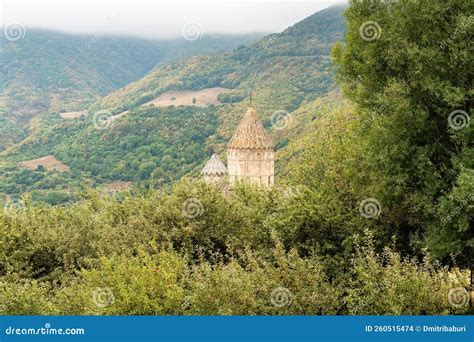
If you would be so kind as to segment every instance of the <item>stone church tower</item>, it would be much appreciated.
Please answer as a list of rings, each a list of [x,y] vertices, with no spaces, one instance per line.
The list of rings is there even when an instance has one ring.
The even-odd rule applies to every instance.
[[[222,181],[226,179],[228,174],[229,182],[231,186],[238,182],[248,182],[256,184],[260,187],[268,188],[274,186],[274,160],[275,146],[271,138],[265,130],[258,116],[256,111],[253,107],[249,107],[247,111],[228,144],[227,149],[227,168],[218,157],[215,153],[204,167],[202,173],[205,181],[209,183],[213,183]]]
[[[225,165],[219,158],[215,152],[210,159],[203,168],[202,172],[205,182],[210,183],[217,183],[224,182],[228,173],[227,169]]]
[[[242,120],[228,144],[227,152],[229,180],[231,185],[240,181],[246,181],[264,187],[268,188],[274,185],[274,160],[275,146],[271,138],[265,130],[254,107],[249,107]]]

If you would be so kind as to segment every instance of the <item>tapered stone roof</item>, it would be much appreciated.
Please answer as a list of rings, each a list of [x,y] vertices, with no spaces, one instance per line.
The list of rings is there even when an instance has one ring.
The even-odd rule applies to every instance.
[[[274,149],[275,146],[271,138],[266,131],[258,117],[256,110],[253,107],[249,107],[247,111],[228,144],[228,148],[239,149]]]
[[[205,175],[224,175],[228,173],[227,170],[226,166],[224,164],[215,153],[214,153],[204,167],[201,172]]]

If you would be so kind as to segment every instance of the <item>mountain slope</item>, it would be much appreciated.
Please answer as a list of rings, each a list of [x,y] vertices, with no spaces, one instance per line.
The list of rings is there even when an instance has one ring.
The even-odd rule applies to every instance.
[[[85,179],[92,187],[114,181],[152,182],[161,184],[175,180],[187,174],[196,173],[214,150],[221,153],[249,103],[249,95],[252,91],[252,100],[264,124],[272,135],[279,149],[284,147],[290,139],[298,135],[315,115],[322,115],[329,104],[339,102],[334,84],[329,53],[332,45],[343,38],[345,28],[343,18],[344,7],[336,6],[317,13],[281,33],[268,36],[257,42],[230,52],[217,55],[196,57],[177,63],[156,68],[143,78],[128,85],[99,100],[89,108],[89,115],[80,119],[68,120],[61,119],[57,113],[50,113],[42,118],[38,132],[5,156],[10,164],[51,154],[71,168],[71,173],[55,174],[54,189],[74,188]],[[171,106],[163,108],[147,104],[150,100],[171,90],[175,93],[181,90],[191,91],[219,87],[228,89],[219,95],[220,105],[199,107],[190,102],[188,106]],[[52,174],[46,175],[43,170],[34,171],[24,170],[24,183],[19,184],[14,170],[4,182],[13,186],[0,188],[0,192],[8,192],[15,188],[15,192],[27,191],[36,187],[25,184],[25,180],[41,176],[45,184]],[[96,116],[107,110],[115,114],[123,113],[120,118],[105,127],[97,127]],[[310,113],[309,108],[319,109],[318,113]]]
[[[296,92],[316,94],[324,94],[332,84],[332,77],[330,73],[330,49],[335,42],[343,39],[345,29],[342,13],[345,6],[334,6],[325,10],[318,12],[280,33],[270,35],[255,43],[241,47],[229,53],[218,56],[209,56],[199,57],[166,67],[156,69],[143,78],[99,100],[92,109],[107,109],[116,112],[131,108],[140,103],[140,99],[143,94],[149,94],[156,96],[169,89],[199,89],[220,86],[237,90],[251,90],[257,93],[259,89],[271,85],[274,90],[280,88],[286,94],[288,85],[293,86]],[[298,72],[294,75],[291,71]],[[313,71],[312,67],[318,70]],[[277,82],[281,84],[279,88]]]
[[[199,40],[191,42],[182,39],[167,41],[154,41],[137,38],[126,37],[74,35],[56,32],[30,29],[25,37],[16,41],[2,40],[0,47],[0,66],[3,80],[0,98],[2,110],[0,114],[0,150],[28,134],[26,125],[30,119],[39,113],[47,111],[72,110],[80,108],[142,76],[157,65],[164,65],[195,55],[226,51],[252,40],[257,36],[206,36]]]

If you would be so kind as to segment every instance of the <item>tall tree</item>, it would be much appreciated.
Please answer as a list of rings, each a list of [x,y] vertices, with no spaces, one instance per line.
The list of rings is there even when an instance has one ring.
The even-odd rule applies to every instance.
[[[474,258],[473,192],[474,188],[473,125],[468,123],[472,116],[474,67],[472,58],[473,48],[474,2],[459,0],[399,0],[360,0],[352,2],[346,13],[348,28],[345,45],[337,45],[332,52],[338,68],[337,73],[346,95],[355,103],[360,123],[359,138],[365,152],[364,177],[370,181],[359,180],[375,193],[388,213],[385,217],[388,229],[397,231],[399,235],[413,242],[415,237],[423,238],[436,256],[446,258],[454,256],[458,264],[471,265]]]

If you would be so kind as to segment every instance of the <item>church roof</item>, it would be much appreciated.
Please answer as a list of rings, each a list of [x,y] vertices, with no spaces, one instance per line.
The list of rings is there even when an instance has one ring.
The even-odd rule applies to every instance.
[[[253,107],[249,107],[247,111],[228,144],[228,148],[243,149],[274,149],[275,147],[271,138],[266,131],[258,117],[256,110]]]
[[[220,160],[218,156],[214,153],[206,164],[202,170],[203,175],[223,175],[227,174],[227,169],[223,162]]]

